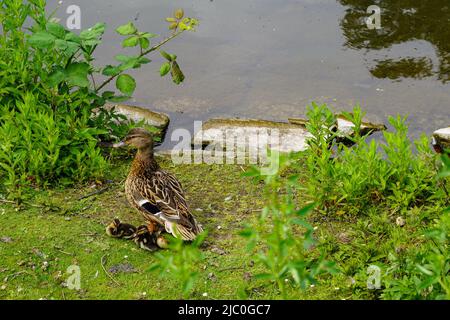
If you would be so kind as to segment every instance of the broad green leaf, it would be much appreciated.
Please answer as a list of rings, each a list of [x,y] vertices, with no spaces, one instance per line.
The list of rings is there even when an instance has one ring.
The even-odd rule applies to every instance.
[[[121,54],[115,56],[115,59],[120,62],[125,63],[133,59],[135,59],[135,60],[139,57],[135,56],[129,56]]]
[[[104,31],[105,31],[106,25],[105,23],[97,23],[92,27],[88,29],[81,31],[79,37],[83,40],[94,40],[99,39],[99,37],[103,35]]]
[[[112,91],[104,91],[102,94],[102,98],[106,99],[110,99],[110,98],[114,97],[115,93]]]
[[[88,75],[90,66],[86,63],[72,63],[66,68],[65,72],[67,77],[67,79],[70,85],[82,87],[88,87],[89,85]]]
[[[48,76],[47,83],[50,87],[52,87],[59,85],[66,77],[66,73],[65,75],[64,69],[60,68],[55,70]]]
[[[46,26],[48,32],[53,35],[59,39],[64,39],[66,34],[66,31],[63,26],[57,23],[52,22],[48,22]]]
[[[68,41],[74,42],[78,44],[81,44],[82,39],[79,36],[72,32],[67,32],[67,34],[65,36],[65,40]]]
[[[118,67],[110,65],[108,65],[103,69],[102,74],[106,76],[114,76],[120,73],[120,69]]]
[[[62,51],[66,50],[68,46],[67,41],[59,39],[56,39],[55,42],[55,48]]]
[[[78,44],[74,42],[64,40],[60,39],[56,39],[55,42],[55,48],[61,51],[64,55],[69,56],[71,56],[80,48]]]
[[[121,71],[125,71],[132,68],[136,68],[140,66],[139,60],[138,58],[134,58],[118,66]]]
[[[136,83],[134,79],[134,78],[129,75],[125,74],[120,74],[122,75],[119,75],[116,81],[116,85],[117,89],[121,91],[124,95],[130,96],[132,95],[136,87]]]
[[[167,60],[171,62],[173,61],[173,56],[162,50],[160,50],[160,53],[162,56],[163,57]]]
[[[139,41],[140,45],[143,49],[147,49],[150,45],[150,41],[146,38],[139,38]]]
[[[159,36],[156,34],[151,33],[147,32],[146,32],[139,33],[139,36],[145,38],[154,38]]]
[[[167,63],[162,64],[160,68],[160,76],[164,76],[171,70],[171,66],[169,62],[165,62]]]
[[[138,36],[133,36],[126,39],[122,42],[122,47],[132,47],[137,46],[140,40]],[[143,40],[148,40],[144,38]]]
[[[426,275],[431,276],[435,275],[434,274],[432,271],[426,268],[425,267],[418,264],[416,264],[417,269]]]
[[[82,42],[83,46],[87,47],[91,47],[101,44],[101,41],[97,39],[92,39],[90,40],[83,40]]]
[[[138,31],[132,22],[130,22],[126,24],[118,27],[116,30],[120,35],[131,35],[136,33]]]
[[[75,42],[70,41],[66,41],[67,47],[65,54],[70,56],[77,52],[80,48],[80,46]]]
[[[424,290],[428,288],[434,284],[435,283],[439,281],[439,278],[437,277],[427,277],[418,285],[418,289],[420,290]]]
[[[140,57],[138,61],[140,64],[147,64],[151,62],[151,60],[145,57]]]
[[[56,39],[56,37],[49,33],[45,31],[39,31],[33,34],[32,34],[28,40],[30,44],[30,45],[37,48],[46,49],[50,48],[54,43]]]
[[[142,59],[137,56],[130,56],[122,55],[118,55],[114,58],[119,61],[123,63],[118,66],[118,68],[122,71],[124,71],[132,68],[136,68],[139,67],[141,62],[139,61]]]

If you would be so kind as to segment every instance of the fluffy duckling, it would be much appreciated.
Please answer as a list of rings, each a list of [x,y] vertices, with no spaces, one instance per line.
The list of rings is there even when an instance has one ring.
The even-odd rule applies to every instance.
[[[136,227],[130,224],[125,223],[121,223],[119,219],[115,218],[106,228],[106,233],[110,236],[116,238],[121,238],[130,239],[134,238],[135,233],[138,229]]]
[[[134,159],[129,173],[125,183],[125,191],[127,199],[132,206],[139,210],[146,220],[150,222],[154,222],[164,227],[166,231],[176,237],[184,240],[191,241],[195,239],[197,235],[203,231],[190,211],[186,201],[182,187],[176,177],[160,168],[153,155],[153,138],[149,132],[141,128],[135,128],[130,131],[123,141],[114,145],[114,147],[130,146],[137,149],[137,153]]]
[[[150,251],[155,251],[158,249],[156,235],[148,230],[148,228],[146,225],[142,225],[138,227],[136,232],[134,236],[134,242],[137,244],[139,248]]]
[[[156,239],[156,243],[159,248],[163,249],[167,249],[169,246],[169,244],[167,240],[161,235],[159,235]]]

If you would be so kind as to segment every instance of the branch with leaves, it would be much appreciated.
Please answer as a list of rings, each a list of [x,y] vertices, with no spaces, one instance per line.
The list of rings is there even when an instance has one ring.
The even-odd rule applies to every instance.
[[[85,88],[89,89],[92,98],[96,106],[102,106],[107,100],[117,102],[129,99],[136,89],[136,80],[126,72],[131,69],[136,69],[152,61],[145,57],[155,51],[159,50],[164,45],[186,31],[194,31],[198,23],[196,19],[185,17],[183,9],[179,9],[174,12],[173,16],[166,19],[172,34],[155,45],[151,47],[151,39],[158,37],[158,35],[148,32],[139,31],[134,24],[130,22],[117,28],[116,32],[125,37],[121,44],[123,48],[137,47],[140,52],[136,55],[129,55],[119,54],[114,57],[120,64],[107,66],[100,68],[96,67],[92,64],[94,60],[93,54],[98,45],[101,44],[106,27],[105,23],[98,23],[89,29],[81,31],[79,35],[65,29],[62,25],[50,21],[46,23],[45,28],[36,29],[27,41],[37,50],[48,50],[54,49],[66,59],[65,67],[57,66],[49,66],[48,76],[44,79],[39,79],[51,88],[57,88],[58,93],[67,93],[74,87]],[[185,77],[176,61],[177,56],[160,50],[161,55],[168,61],[160,67],[160,75],[164,76],[170,72],[174,83],[179,84],[184,81]],[[117,95],[112,91],[101,92],[112,80],[116,80],[115,85],[122,95]],[[108,77],[97,86],[95,80],[100,75]]]

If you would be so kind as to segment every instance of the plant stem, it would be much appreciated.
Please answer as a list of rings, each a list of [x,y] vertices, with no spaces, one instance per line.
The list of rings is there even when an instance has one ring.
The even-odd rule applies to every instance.
[[[91,72],[90,77],[91,77],[94,89],[94,91],[96,91],[97,92],[95,79],[92,73]]]
[[[176,37],[185,31],[186,30],[181,30],[177,32],[168,37],[156,45],[145,51],[140,54],[139,57],[140,58],[158,49],[169,41]],[[103,82],[95,91],[97,93],[115,78],[123,72],[124,71],[112,76]]]

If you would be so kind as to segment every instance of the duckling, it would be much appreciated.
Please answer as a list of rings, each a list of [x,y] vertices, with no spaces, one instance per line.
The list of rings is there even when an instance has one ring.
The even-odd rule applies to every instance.
[[[166,231],[176,237],[187,241],[191,241],[195,239],[197,235],[203,231],[202,226],[198,224],[196,220],[190,211],[185,198],[184,192],[180,183],[173,175],[161,169],[154,158],[153,149],[153,139],[151,134],[143,128],[135,128],[130,131],[122,142],[113,145],[115,147],[130,146],[138,149],[124,186],[127,199],[131,205],[139,211],[149,223],[151,221],[157,224],[164,227]]]
[[[167,249],[169,246],[169,244],[167,240],[161,235],[159,235],[156,239],[156,243],[159,248],[163,249]]]
[[[151,233],[146,225],[142,225],[137,228],[137,230],[134,236],[134,241],[138,246],[138,247],[152,252],[157,250],[158,249],[156,237],[154,233]]]
[[[121,223],[119,219],[115,218],[106,228],[106,233],[110,236],[116,238],[121,238],[130,239],[134,238],[134,235],[137,230],[138,229],[134,226],[130,224],[125,223]]]

